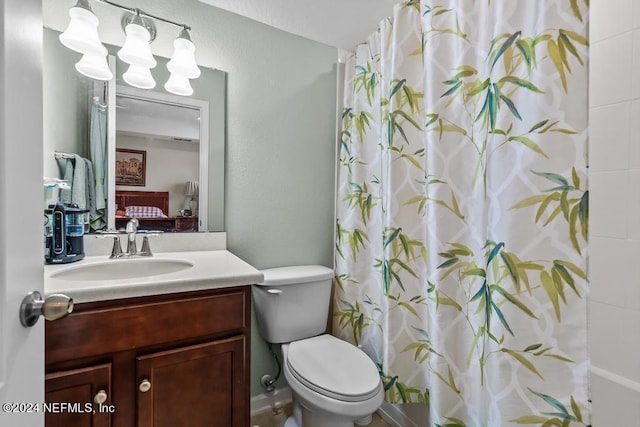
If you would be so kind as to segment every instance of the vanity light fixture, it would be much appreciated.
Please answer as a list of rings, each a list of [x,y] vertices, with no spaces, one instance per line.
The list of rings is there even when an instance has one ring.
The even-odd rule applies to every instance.
[[[124,44],[117,54],[120,59],[126,63],[132,65],[138,65],[150,69],[155,67],[157,63],[151,52],[150,43],[152,40],[152,32],[155,39],[155,28],[151,21],[144,22],[139,14],[140,10],[136,10],[136,13],[125,17],[123,24],[126,37]]]
[[[189,82],[189,79],[199,78],[201,72],[197,65],[194,55],[195,51],[195,46],[191,40],[187,27],[185,26],[178,36],[174,41],[174,51],[171,59],[167,64],[167,68],[171,74],[169,79],[164,87],[169,92],[179,95],[188,96],[192,94],[193,90]]]
[[[118,52],[118,57],[130,66],[122,76],[126,83],[139,88],[148,89],[155,87],[156,83],[150,71],[157,63],[151,51],[150,44],[155,38],[156,31],[153,19],[180,27],[182,31],[174,43],[174,53],[167,66],[171,74],[165,85],[166,90],[177,95],[190,96],[193,92],[188,79],[199,78],[200,72],[194,57],[195,47],[188,32],[189,26],[149,14],[141,10],[120,5],[109,0],[95,0],[101,3],[120,8],[130,13],[123,17],[122,23],[126,36],[124,44]],[[71,20],[66,30],[59,38],[63,45],[84,55],[76,65],[77,71],[91,78],[99,80],[112,80],[113,74],[106,63],[107,50],[100,41],[97,30],[99,22],[97,16],[93,13],[88,0],[77,0],[77,4],[69,10]]]
[[[151,89],[155,87],[156,83],[152,76],[149,68],[135,64],[131,64],[123,75],[123,78],[125,82],[132,86],[144,89]]]
[[[63,45],[70,49],[83,54],[82,58],[75,66],[77,71],[91,78],[99,80],[110,80],[113,76],[107,64],[106,58],[108,51],[100,41],[97,30],[99,22],[97,17],[93,12],[87,0],[78,0],[75,6],[68,11],[71,19],[69,24],[65,31],[58,37]]]
[[[98,18],[93,12],[87,0],[78,0],[75,6],[68,10],[71,19],[69,24],[65,31],[59,37],[60,42],[68,48],[82,54],[91,54],[95,55],[104,54],[106,57],[107,51],[100,41],[97,29],[99,22]]]
[[[194,54],[196,49],[192,41],[188,31],[188,27],[184,27],[177,38],[174,41],[174,52],[172,58],[167,64],[167,68],[170,72],[179,74],[191,79],[197,78],[200,76],[201,72],[195,60]]]
[[[155,28],[150,21],[144,23],[140,15],[140,10],[136,10],[134,15],[129,15],[130,19],[126,17],[123,23],[126,35],[126,39],[122,47],[117,54],[120,59],[129,65],[129,69],[122,75],[125,82],[132,86],[145,89],[152,89],[156,84],[149,70],[158,65],[151,52],[150,46],[152,31],[155,36]]]
[[[185,96],[189,96],[193,94],[193,89],[191,86],[188,78],[184,76],[175,73],[171,73],[169,78],[164,87],[166,91],[178,95]]]
[[[108,81],[112,79],[113,75],[107,63],[106,58],[107,53],[105,48],[105,53],[96,55],[90,54],[85,54],[75,66],[76,70],[82,74],[97,80]]]

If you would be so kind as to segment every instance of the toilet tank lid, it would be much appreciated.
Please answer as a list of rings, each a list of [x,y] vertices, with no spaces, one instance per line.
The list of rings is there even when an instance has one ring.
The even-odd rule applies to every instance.
[[[333,270],[327,267],[318,265],[302,265],[298,266],[292,266],[272,268],[263,270],[264,280],[257,285],[266,286],[273,286],[286,285],[298,283],[304,283],[333,278],[334,274]]]

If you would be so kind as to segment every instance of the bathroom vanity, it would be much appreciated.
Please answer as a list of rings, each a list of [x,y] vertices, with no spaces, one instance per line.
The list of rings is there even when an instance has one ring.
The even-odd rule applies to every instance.
[[[250,283],[260,281],[262,274],[226,251],[214,251],[207,253],[184,253],[195,266],[187,271],[169,273],[155,277],[159,284],[158,294],[153,294],[153,285],[147,282],[155,278],[125,278],[117,285],[96,287],[75,291],[79,301],[70,315],[45,325],[45,401],[49,403],[77,403],[75,408],[60,408],[60,413],[46,413],[46,427],[105,426],[123,427],[204,426],[245,427],[249,424],[250,306]],[[57,286],[73,287],[73,282],[58,280]],[[121,285],[136,280],[139,296],[134,295],[136,286]],[[122,260],[118,265],[126,269],[128,260]],[[74,298],[73,288],[64,291]],[[207,274],[211,276],[208,282],[201,277]],[[201,266],[203,260],[208,260],[209,266]],[[183,283],[174,277],[185,277]],[[245,265],[247,271],[239,273]],[[122,288],[119,293],[113,286]]]

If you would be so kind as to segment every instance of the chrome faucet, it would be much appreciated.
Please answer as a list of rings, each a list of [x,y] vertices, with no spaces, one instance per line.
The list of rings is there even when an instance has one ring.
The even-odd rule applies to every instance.
[[[139,256],[153,256],[153,254],[150,247],[148,235],[145,235],[144,237],[143,235],[143,240],[141,249],[139,252]],[[153,234],[148,234],[150,235],[157,235],[157,233],[155,234],[151,233]]]
[[[127,234],[128,238],[126,256],[132,256],[137,254],[136,237],[137,232],[137,228],[139,224],[139,222],[136,218],[132,218],[127,224],[125,230]]]
[[[113,236],[113,247],[109,258],[113,259],[118,258],[138,256],[145,257],[153,256],[149,242],[149,237],[160,235],[164,232],[159,230],[155,231],[138,230],[139,222],[136,218],[132,218],[126,225],[125,230],[106,230],[97,232],[105,237],[109,236]],[[123,251],[120,242],[120,234],[127,234],[127,248],[126,253]],[[144,234],[141,248],[138,252],[137,248],[136,239],[138,234]]]
[[[114,241],[111,254],[110,257],[111,259],[115,258],[119,258],[123,256],[122,247],[121,249],[120,239],[117,233],[112,236],[114,237]]]

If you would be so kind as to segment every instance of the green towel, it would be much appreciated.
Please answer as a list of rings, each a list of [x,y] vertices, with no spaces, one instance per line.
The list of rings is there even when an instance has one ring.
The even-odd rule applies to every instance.
[[[89,149],[91,162],[93,166],[95,195],[95,213],[91,219],[91,228],[96,230],[104,228],[107,224],[106,222],[107,210],[106,190],[108,186],[106,174],[107,166],[107,155],[106,151],[107,145],[107,114],[106,110],[94,102],[92,106],[91,115]]]
[[[70,158],[57,157],[56,159],[60,172],[61,179],[67,182],[71,185],[73,183],[73,179],[74,169],[73,160]],[[72,191],[71,186],[66,189],[61,189],[59,192],[59,200],[67,203],[71,203],[72,197]]]
[[[71,189],[60,190],[59,196],[59,200],[69,204],[76,204],[80,209],[89,209],[90,218],[90,222],[101,216],[97,213],[96,206],[95,181],[92,162],[76,154],[73,158],[56,158],[62,178],[71,183]]]

